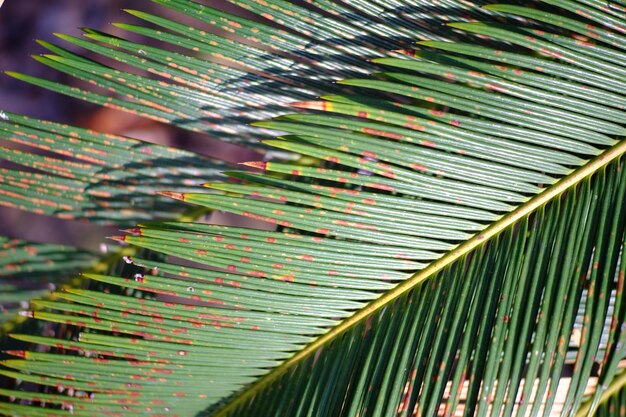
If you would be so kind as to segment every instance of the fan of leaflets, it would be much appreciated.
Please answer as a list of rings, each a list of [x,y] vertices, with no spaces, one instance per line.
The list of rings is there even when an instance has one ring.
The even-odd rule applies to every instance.
[[[239,3],[241,7],[263,14],[262,24],[185,0],[156,2],[173,10],[197,18],[196,26],[189,26],[148,13],[128,10],[142,25],[119,24],[132,37],[143,36],[146,42],[139,43],[87,29],[84,38],[57,35],[79,53],[49,42],[39,41],[50,53],[34,57],[44,64],[74,77],[88,87],[70,87],[20,73],[9,75],[60,93],[177,126],[257,148],[267,130],[250,126],[249,122],[275,116],[289,110],[287,103],[314,98],[323,93],[347,91],[346,87],[330,84],[336,80],[373,71],[378,67],[365,59],[384,55],[393,48],[407,47],[416,39],[456,37],[452,31],[441,27],[440,20],[476,18],[487,14],[474,5],[453,2],[441,6],[419,5],[396,16],[385,10],[392,5],[355,4],[357,15],[350,15],[351,6],[322,2],[306,8],[287,3],[276,3],[275,16],[263,12],[264,5],[255,2]],[[201,183],[225,178],[220,174],[228,165],[191,152],[148,143],[129,138],[31,118],[0,109],[0,159],[9,163],[0,170],[0,205],[46,215],[125,227],[149,220],[178,218],[185,205],[157,194],[162,191],[197,192]],[[425,24],[415,19],[419,13],[435,13],[438,21]],[[210,27],[233,34],[226,39],[206,31]],[[290,32],[275,27],[270,21],[290,28]]]
[[[360,5],[360,19],[347,19],[349,7],[320,2],[317,6],[304,8],[286,3],[275,15],[277,23],[288,26],[298,34],[248,20],[189,1],[158,2],[175,11],[202,18],[194,28],[141,11],[128,11],[144,25],[118,25],[131,36],[142,35],[147,43],[139,43],[87,29],[84,38],[57,35],[82,54],[45,41],[39,43],[51,53],[34,58],[54,69],[71,75],[88,87],[70,87],[20,73],[9,75],[64,94],[195,131],[257,147],[266,130],[249,126],[249,122],[285,113],[287,103],[315,97],[319,94],[346,90],[330,81],[371,72],[377,66],[365,61],[364,57],[382,56],[393,46],[407,46],[415,39],[431,38],[435,29],[439,40],[451,36],[453,32],[438,30],[439,22],[424,26],[408,16],[387,18],[384,5]],[[159,195],[160,191],[195,192],[203,182],[224,178],[220,174],[228,165],[194,153],[147,143],[133,139],[30,118],[0,109],[0,158],[8,163],[0,171],[0,205],[40,214],[127,227],[142,221],[178,218],[185,206]],[[458,18],[459,8],[444,6],[421,5],[412,12],[436,12],[441,19]],[[211,25],[219,31],[241,29],[234,39],[226,39],[203,30]],[[486,15],[472,4],[461,19]],[[251,2],[239,6],[259,11],[259,4]],[[333,28],[328,34],[320,32],[329,25]],[[325,25],[310,19],[322,17]],[[274,19],[267,14],[260,20]]]
[[[345,87],[330,82],[374,71],[378,67],[365,59],[384,55],[393,48],[407,47],[416,39],[445,39],[457,35],[441,26],[440,21],[476,18],[487,14],[475,5],[450,2],[440,6],[428,4],[413,6],[397,16],[387,11],[391,5],[364,2],[349,6],[325,2],[306,8],[287,3],[276,3],[275,15],[267,15],[261,2],[238,3],[242,7],[262,14],[260,23],[185,0],[156,2],[175,11],[197,18],[195,26],[189,26],[148,13],[128,10],[143,25],[118,24],[131,37],[143,36],[146,42],[139,43],[87,29],[83,38],[58,34],[77,53],[50,42],[38,42],[51,53],[34,57],[54,69],[73,76],[86,87],[71,87],[19,73],[9,75],[60,93],[223,139],[258,148],[266,129],[249,126],[249,122],[275,116],[289,110],[287,103],[314,98],[321,93],[348,91]],[[155,219],[175,219],[185,210],[185,205],[157,194],[162,191],[197,192],[201,183],[225,178],[219,174],[229,166],[195,153],[152,144],[133,139],[30,118],[0,109],[0,160],[8,162],[0,171],[0,205],[41,214],[123,227]],[[426,24],[416,19],[420,13],[435,13],[437,21]],[[227,39],[205,30],[212,27],[212,31],[231,32]],[[290,32],[276,28],[276,24],[289,27]]]
[[[131,37],[140,35],[149,41],[141,44],[85,28],[85,38],[57,35],[82,54],[42,40],[40,44],[51,53],[34,57],[45,64],[85,82],[86,88],[67,86],[19,73],[9,75],[64,94],[195,131],[256,146],[266,130],[249,126],[248,122],[283,114],[289,102],[314,98],[323,92],[346,90],[340,86],[331,86],[330,81],[370,72],[378,68],[364,58],[383,56],[393,48],[409,46],[415,39],[448,38],[454,33],[441,27],[439,20],[466,20],[486,15],[477,5],[466,4],[460,17],[460,3],[450,2],[440,6],[417,5],[397,15],[386,10],[390,5],[362,2],[352,6],[323,2],[305,8],[287,3],[277,3],[272,15],[263,12],[262,3],[242,2],[237,5],[262,14],[263,24],[185,0],[156,2],[178,12],[200,18],[194,27],[143,12],[129,10],[144,26],[119,24]],[[193,153],[147,143],[124,137],[96,132],[14,114],[5,109],[0,111],[1,159],[10,163],[0,171],[0,204],[36,213],[112,225],[131,226],[141,221],[178,217],[183,208],[179,203],[158,195],[158,191],[194,192],[202,182],[224,178],[218,174],[226,165]],[[437,12],[438,20],[428,24],[415,20],[418,13]],[[204,30],[212,27],[213,32],[230,32],[227,39]],[[277,29],[271,20],[291,30]]]
[[[277,231],[177,222],[149,222],[115,239],[167,255],[167,261],[133,259],[145,271],[129,277],[89,274],[88,278],[108,285],[108,293],[74,288],[33,304],[39,308],[26,314],[38,319],[78,329],[76,340],[17,333],[13,338],[52,349],[12,350],[0,373],[17,381],[13,389],[1,389],[0,412],[10,415],[181,416],[209,413],[220,416],[279,415],[361,416],[422,415],[568,415],[596,408],[624,358],[626,308],[623,304],[626,177],[623,154],[626,149],[626,51],[624,3],[549,0],[538,9],[509,5],[488,6],[490,10],[531,19],[527,25],[519,17],[449,25],[477,36],[470,42],[426,41],[398,56],[373,60],[383,71],[373,76],[342,80],[355,91],[331,92],[320,100],[301,100],[294,106],[308,111],[254,124],[258,127],[287,133],[265,144],[323,161],[320,166],[268,161],[247,163],[264,171],[229,173],[240,182],[206,184],[213,192],[165,192],[175,200],[231,212],[276,224]],[[336,29],[330,2],[315,3],[328,14],[300,16],[295,5],[274,0],[259,10],[271,10],[274,21],[297,30],[320,28],[331,38],[347,28]],[[220,20],[220,12],[182,1],[159,1],[209,20]],[[266,36],[260,27],[233,17],[223,23],[241,37],[248,31]],[[410,4],[395,4],[398,14],[381,13],[382,23],[414,18]],[[292,38],[292,32],[274,32],[273,43]],[[359,54],[369,53],[371,37],[364,36]],[[353,40],[340,48],[341,57],[354,48]],[[599,388],[586,397],[586,388],[593,379]],[[257,3],[240,3],[254,10]]]
[[[417,40],[458,38],[453,31],[441,24],[447,21],[465,21],[491,15],[478,7],[485,2],[446,1],[436,4],[421,2],[401,6],[395,2],[353,1],[350,5],[329,1],[317,1],[304,7],[284,1],[272,1],[271,8],[265,1],[249,0],[231,2],[260,16],[257,22],[188,0],[153,0],[158,4],[195,19],[195,25],[190,26],[152,14],[134,10],[126,11],[139,19],[142,25],[114,24],[129,33],[158,41],[163,48],[154,46],[149,42],[139,43],[87,29],[83,38],[59,34],[59,38],[100,58],[120,63],[125,70],[110,67],[48,42],[39,43],[53,53],[34,57],[42,63],[95,86],[94,91],[73,88],[16,72],[10,75],[42,87],[81,99],[199,132],[207,132],[223,139],[252,144],[258,142],[266,130],[248,126],[249,122],[265,119],[292,110],[288,106],[293,101],[313,98],[320,94],[346,90],[330,82],[354,76],[362,76],[379,68],[368,59],[397,54],[392,51],[408,47]]]
[[[46,215],[52,215],[68,219],[80,219],[102,224],[132,225],[138,222],[158,218],[173,218],[185,208],[161,197],[156,193],[164,190],[197,191],[206,178],[223,178],[220,173],[227,165],[190,152],[115,135],[107,134],[4,112],[5,121],[0,124],[0,138],[15,146],[0,148],[0,158],[16,165],[19,169],[1,168],[0,173],[0,205]]]

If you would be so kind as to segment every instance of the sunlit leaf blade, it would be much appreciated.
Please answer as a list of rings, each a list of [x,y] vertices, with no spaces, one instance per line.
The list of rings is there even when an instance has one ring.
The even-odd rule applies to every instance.
[[[229,411],[228,415],[253,415],[261,412],[273,415],[290,415],[301,407],[316,415],[372,415],[377,409],[385,415],[451,415],[515,415],[560,413],[577,408],[589,378],[593,373],[592,364],[605,354],[611,311],[606,293],[620,293],[625,265],[624,255],[626,179],[622,161],[543,208],[532,217],[517,224],[473,254],[453,264],[391,305],[350,329],[346,335],[318,349],[274,383]],[[623,356],[622,348],[611,344],[623,337],[623,329],[611,333],[608,342],[610,352]],[[554,397],[561,383],[568,393],[565,399]],[[571,381],[560,379],[571,367],[575,370]],[[582,302],[584,319],[580,320],[578,302]],[[555,245],[542,244],[550,238]],[[575,333],[584,335],[579,341]]]
[[[339,364],[348,359],[353,365],[334,367],[336,374],[299,372],[311,365],[305,361],[290,375],[289,389],[320,392],[312,397],[302,394],[285,395],[279,382],[269,393],[255,396],[254,407],[293,407],[281,399],[300,397],[307,408],[329,407],[358,413],[373,408],[438,410],[446,400],[454,410],[459,399],[468,415],[510,405],[509,397],[528,398],[527,407],[539,407],[531,394],[523,395],[523,382],[535,371],[541,384],[555,392],[563,367],[581,367],[580,373],[591,374],[590,366],[606,347],[608,304],[602,295],[618,287],[617,272],[625,267],[621,257],[623,246],[614,244],[613,235],[623,236],[626,189],[622,164],[613,164],[606,174],[600,174],[553,203],[474,254],[450,266],[431,282],[416,288],[412,295],[354,330],[349,346],[335,342],[316,355],[314,370],[331,360]],[[35,372],[38,383],[84,393],[68,402],[88,415],[119,409],[113,403],[129,404],[131,397],[138,413],[151,405],[156,393],[164,408],[180,407],[176,398],[185,392],[185,411],[206,404],[196,398],[216,401],[220,395],[243,385],[276,361],[307,341],[299,334],[319,335],[355,306],[352,300],[367,299],[371,290],[340,289],[329,290],[297,280],[272,280],[257,274],[247,276],[188,266],[134,259],[136,265],[145,265],[147,272],[130,278],[90,275],[92,279],[153,294],[157,298],[139,299],[81,290],[58,294],[58,301],[34,301],[40,309],[31,314],[37,319],[79,326],[85,329],[72,349],[120,358],[102,373],[101,361],[72,361],[71,380],[66,379],[67,365],[55,372],[54,356],[20,353],[24,359],[7,361],[3,375],[14,375],[13,370]],[[251,257],[251,263],[271,256],[250,249],[263,240],[278,244],[281,233],[206,225],[164,223],[161,228],[142,228],[140,237],[128,240],[173,254],[178,243],[187,250],[187,259],[194,259],[190,252],[208,253],[214,243],[237,254],[236,240],[246,243],[239,250]],[[479,386],[486,381],[511,380],[509,392],[494,389],[495,403],[479,402]],[[349,409],[336,397],[330,402],[319,400],[332,392],[351,392],[356,389]],[[525,371],[517,360],[540,347],[550,356],[531,358]],[[578,322],[587,337],[567,348],[561,341],[571,339]],[[466,387],[467,397],[451,397],[445,383],[452,379],[453,386]],[[583,300],[584,314],[600,315],[596,326],[579,317],[579,300]],[[213,375],[222,382],[200,388],[188,385],[197,378],[210,381]],[[459,363],[440,368],[440,361],[458,349]],[[602,259],[609,259],[607,272],[596,274],[591,267]],[[144,384],[156,371],[165,384],[152,384],[149,392]],[[220,250],[213,250],[213,259],[202,264],[219,266]],[[570,390],[583,389],[588,378],[580,376],[580,383],[571,383]],[[542,245],[545,235],[557,237],[555,246]],[[132,375],[131,395],[120,389]],[[148,353],[148,362],[143,363],[148,346],[159,347],[161,352]],[[383,387],[384,396],[366,388],[372,384]],[[381,369],[379,355],[394,359]],[[127,336],[123,338],[98,334],[106,330]],[[417,396],[419,388],[432,390],[432,396]],[[28,398],[34,394],[13,392],[15,398]],[[528,308],[539,318],[537,322],[527,316]],[[414,387],[402,396],[398,387]],[[588,292],[597,286],[607,287],[601,292]],[[24,339],[48,343],[42,339],[20,336]],[[581,281],[580,270],[590,272]],[[438,378],[428,377],[437,368]],[[385,337],[384,329],[397,337]],[[475,327],[462,327],[466,323],[475,323]],[[517,331],[515,338],[503,336]],[[483,372],[481,363],[491,364]],[[578,343],[589,348],[576,350]],[[562,299],[563,290],[572,295]],[[458,302],[449,305],[449,296]],[[606,245],[607,253],[597,251]],[[354,375],[355,367],[364,373]]]
[[[624,359],[623,298],[626,178],[624,168],[624,68],[618,45],[623,43],[622,18],[599,2],[581,0],[583,17],[600,23],[610,42],[593,48],[570,37],[575,23],[555,27],[552,15],[536,16],[548,25],[508,15],[517,12],[532,19],[539,12],[500,6],[498,23],[472,5],[454,1],[416,7],[385,0],[348,5],[323,1],[310,9],[284,1],[241,0],[236,3],[274,23],[265,25],[186,0],[156,1],[234,34],[236,39],[225,40],[139,11],[132,14],[166,30],[166,42],[192,51],[210,38],[229,69],[202,62],[201,54],[180,61],[229,74],[226,83],[237,82],[243,66],[260,82],[241,96],[209,93],[216,87],[187,77],[199,68],[171,66],[174,55],[87,30],[94,47],[70,36],[63,39],[158,76],[148,80],[95,64],[58,46],[46,44],[55,55],[41,58],[46,64],[110,90],[111,96],[59,86],[19,74],[35,83],[104,104],[201,130],[231,134],[249,117],[231,118],[247,101],[271,91],[277,107],[251,106],[276,116],[291,99],[307,114],[284,115],[241,130],[240,140],[256,141],[265,130],[287,132],[264,143],[303,156],[298,162],[270,161],[245,163],[258,172],[231,173],[233,183],[208,182],[205,189],[159,188],[161,198],[228,212],[264,222],[267,230],[177,222],[147,222],[113,239],[148,250],[143,258],[125,259],[123,274],[113,270],[86,275],[100,290],[72,288],[33,302],[34,310],[22,313],[57,330],[57,336],[16,334],[14,339],[39,346],[9,351],[0,374],[16,382],[1,394],[0,414],[110,416],[133,415],[343,415],[347,416],[412,415],[527,415],[574,414],[585,400],[594,408]],[[94,161],[58,159],[10,150],[7,159],[73,181],[85,181],[100,173]],[[466,43],[442,42],[415,19],[425,10],[436,24],[459,16],[442,34],[467,39]],[[116,164],[109,175],[117,182],[127,178]],[[161,32],[127,25],[127,30],[156,36]],[[413,52],[409,41],[430,37]],[[591,380],[600,386],[590,397],[585,394]],[[336,86],[325,83],[347,77]]]
[[[318,94],[346,90],[341,86],[329,82],[365,74],[376,69],[376,65],[362,59],[393,54],[392,50],[409,46],[414,40],[431,38],[444,39],[456,38],[460,35],[437,24],[419,23],[410,14],[436,12],[441,20],[465,21],[494,13],[456,1],[449,2],[467,8],[462,14],[452,8],[417,5],[395,17],[385,10],[388,6],[362,5],[355,9],[331,2],[318,2],[305,6],[287,2],[275,2],[270,14],[265,3],[258,1],[232,1],[237,5],[259,14],[260,21],[249,20],[196,2],[173,0],[158,0],[159,4],[199,20],[195,25],[186,25],[157,15],[134,10],[126,11],[142,21],[143,25],[117,24],[122,29],[164,42],[167,50],[86,29],[85,39],[66,35],[57,35],[63,40],[152,76],[138,75],[132,71],[111,68],[57,45],[47,42],[39,42],[54,54],[35,57],[43,64],[101,88],[89,90],[61,85],[39,78],[17,73],[9,73],[14,77],[60,93],[196,131],[207,132],[227,140],[255,143],[266,133],[263,129],[251,128],[249,122],[286,113],[288,104],[296,100],[312,99]],[[229,38],[214,34],[215,30],[227,31],[235,36]]]

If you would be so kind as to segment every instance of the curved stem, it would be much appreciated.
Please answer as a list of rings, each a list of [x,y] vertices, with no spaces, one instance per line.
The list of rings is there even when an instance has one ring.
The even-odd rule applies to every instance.
[[[592,412],[595,413],[595,409],[600,405],[607,401],[612,396],[616,394],[623,388],[626,386],[626,370],[617,376],[613,379],[604,393],[603,393],[594,410],[590,410],[593,404],[593,398],[591,398],[583,404],[577,412],[575,416],[578,417],[586,417],[590,416]]]

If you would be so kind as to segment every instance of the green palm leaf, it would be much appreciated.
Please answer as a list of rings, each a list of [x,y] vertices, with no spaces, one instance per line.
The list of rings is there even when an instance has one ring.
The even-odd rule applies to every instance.
[[[132,225],[139,221],[160,218],[172,218],[185,209],[179,205],[173,204],[155,194],[159,191],[175,189],[191,191],[199,188],[203,181],[195,177],[220,178],[220,173],[227,165],[190,152],[159,145],[150,144],[126,137],[106,134],[4,112],[6,119],[0,126],[0,138],[19,146],[26,147],[31,151],[15,148],[2,148],[2,159],[20,165],[23,169],[3,169],[0,173],[0,205],[16,208],[40,214],[54,215],[63,218],[87,219],[96,223],[107,224]]]
[[[134,273],[87,275],[101,290],[71,288],[32,303],[37,309],[24,314],[71,330],[75,340],[28,334],[13,335],[18,340],[50,349],[13,349],[0,374],[18,381],[0,394],[17,401],[0,403],[0,412],[9,415],[186,415],[209,412],[219,415],[567,415],[596,408],[624,358],[623,295],[626,179],[623,170],[625,144],[623,16],[601,2],[583,1],[574,9],[585,21],[554,7],[489,6],[491,10],[536,19],[519,27],[520,18],[501,17],[499,23],[453,23],[452,27],[479,35],[468,43],[424,41],[418,51],[401,51],[358,67],[362,55],[377,57],[408,46],[407,40],[435,37],[405,22],[419,11],[383,1],[365,5],[351,23],[342,5],[322,1],[314,11],[281,1],[272,1],[270,19],[293,30],[282,31],[183,0],[157,2],[218,25],[240,37],[300,56],[301,61],[242,47],[246,60],[234,59],[240,44],[223,40],[218,53],[254,72],[262,87],[219,106],[199,107],[189,103],[210,102],[205,93],[185,80],[176,85],[140,79],[86,61],[52,45],[57,56],[41,59],[51,66],[128,97],[113,100],[98,93],[83,93],[20,75],[46,87],[198,130],[228,133],[244,122],[234,117],[241,98],[254,101],[267,87],[281,104],[294,100],[307,114],[283,115],[242,131],[241,140],[255,140],[266,129],[288,133],[264,143],[306,157],[297,163],[277,161],[247,163],[263,172],[230,172],[236,183],[209,183],[210,193],[172,188],[160,195],[208,208],[228,211],[275,225],[276,231],[180,222],[149,222],[115,239],[147,250],[148,257],[134,259]],[[179,33],[165,36],[175,45],[218,41],[191,28],[137,12],[138,17]],[[165,63],[170,55],[153,50],[128,54],[99,47],[108,56],[130,64],[143,56]],[[134,46],[89,31],[90,38],[131,50]],[[265,13],[266,2],[247,1],[235,3],[258,13]],[[368,78],[349,78],[327,89],[324,82],[382,69]],[[600,390],[585,398],[587,384],[597,371]],[[38,167],[36,157],[26,153],[13,160]],[[300,77],[327,65],[310,85]],[[571,372],[571,377],[558,404],[556,393]],[[275,86],[304,83],[310,91]],[[86,177],[90,172],[77,164],[70,170]],[[315,33],[321,33],[311,49],[304,41]],[[546,2],[567,9],[575,2]],[[283,108],[265,108],[269,114],[282,115]],[[382,18],[399,6],[394,18]],[[596,42],[579,41],[584,34]]]
[[[0,237],[0,293],[0,324],[14,317],[18,311],[26,308],[21,303],[25,300],[42,296],[51,290],[60,286],[76,273],[89,267],[97,258],[94,254],[61,245],[41,244]]]
[[[624,375],[620,374],[616,379],[610,390],[607,390],[603,396],[603,403],[599,406],[594,415],[600,417],[606,417],[619,416],[623,414],[624,394],[624,390],[622,389],[624,381],[623,382]],[[581,415],[585,415],[583,413],[588,412],[588,407],[581,409]]]
[[[320,45],[311,39],[311,31],[317,25],[303,24],[298,36],[194,3],[165,1],[161,3],[179,12],[218,19],[230,31],[237,26],[247,43],[228,39],[148,13],[129,10],[130,14],[155,27],[119,24],[119,28],[164,42],[176,51],[161,49],[90,30],[84,31],[87,39],[58,35],[62,40],[84,49],[101,58],[123,64],[124,70],[113,68],[49,42],[39,42],[53,54],[34,57],[41,62],[96,86],[96,91],[61,85],[25,74],[8,73],[15,77],[58,92],[116,109],[130,112],[195,131],[208,132],[215,136],[256,146],[267,130],[251,127],[246,123],[286,112],[286,104],[292,101],[313,98],[317,93],[339,90],[329,87],[329,81],[367,72],[375,67],[362,61],[363,52],[381,57],[395,41],[376,39],[366,48],[346,44],[361,45],[355,36],[370,36],[373,27],[367,24],[358,29],[334,19],[326,18],[335,27],[333,36],[344,37],[344,41]],[[2,150],[2,158],[23,168],[3,170],[0,179],[0,204],[40,214],[125,226],[152,219],[177,217],[184,208],[177,202],[157,195],[159,191],[189,192],[202,182],[221,178],[219,172],[226,166],[193,153],[143,143],[130,138],[110,135],[33,119],[2,111],[2,138],[15,144]],[[401,34],[405,46],[420,33],[431,33],[421,28],[399,29],[377,23],[378,28],[385,27],[386,37],[395,39]],[[293,16],[296,10],[311,16],[312,11],[287,4],[288,11],[281,10],[279,16]],[[335,13],[346,13],[348,9],[327,3],[325,11]],[[290,54],[289,58],[267,51],[267,45]],[[382,13],[368,9],[365,22]],[[303,75],[310,79],[303,83]],[[221,63],[211,62],[216,57]]]

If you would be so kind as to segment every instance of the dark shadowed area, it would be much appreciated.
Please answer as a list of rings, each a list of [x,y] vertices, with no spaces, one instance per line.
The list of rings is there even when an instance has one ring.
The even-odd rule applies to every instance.
[[[78,80],[43,65],[32,59],[32,55],[44,54],[49,52],[35,41],[41,40],[58,44],[75,51],[84,52],[61,41],[53,33],[60,33],[81,36],[81,27],[97,29],[114,35],[121,35],[123,31],[110,24],[114,22],[138,23],[137,19],[125,13],[123,9],[137,9],[184,21],[191,20],[147,0],[61,0],[39,1],[6,0],[0,9],[0,73],[0,109],[35,117],[68,123],[87,128],[134,137],[156,143],[180,147],[231,162],[238,162],[258,159],[258,154],[234,145],[229,145],[206,136],[177,129],[132,115],[83,102],[30,85],[6,75],[5,71],[19,72],[74,86],[82,86]],[[34,241],[66,243],[89,249],[98,248],[108,235],[117,234],[115,229],[69,220],[54,219],[23,212],[16,209],[0,207],[0,234],[11,237],[18,236]],[[125,37],[133,39],[132,35],[124,32]],[[1,147],[9,145],[0,140]],[[0,160],[0,168],[5,166]],[[134,40],[142,40],[135,36]]]

